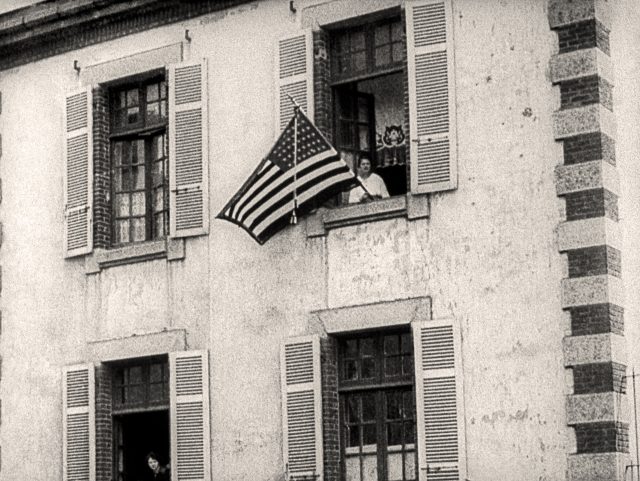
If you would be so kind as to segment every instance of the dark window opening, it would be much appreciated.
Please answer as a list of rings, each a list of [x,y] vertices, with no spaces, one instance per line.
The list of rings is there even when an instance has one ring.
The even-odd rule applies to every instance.
[[[408,481],[417,479],[416,429],[413,346],[412,335],[407,332],[393,332],[342,339],[339,344],[339,387],[340,407],[342,479],[346,481]]]
[[[333,112],[334,144],[345,160],[356,173],[358,161],[364,155],[371,159],[373,171],[382,178],[390,197],[407,193],[407,167],[406,140],[408,128],[404,104],[404,96],[406,79],[404,30],[401,20],[397,18],[331,33],[331,80],[333,96]],[[348,192],[342,195],[343,204],[348,198]]]
[[[168,234],[169,210],[168,187],[167,102],[167,89],[164,77],[162,76],[110,90],[111,116],[111,165],[112,199],[112,245],[118,245],[164,238]]]
[[[169,410],[163,410],[114,416],[114,446],[115,450],[114,463],[114,480],[119,481],[141,481],[153,479],[152,473],[145,458],[149,452],[153,452],[158,456],[160,464],[164,466],[169,465],[170,449],[169,418]]]

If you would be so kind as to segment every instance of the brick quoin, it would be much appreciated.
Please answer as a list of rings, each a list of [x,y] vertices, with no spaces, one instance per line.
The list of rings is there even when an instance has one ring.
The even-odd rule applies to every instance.
[[[593,132],[595,133],[583,134],[564,139],[563,143],[564,164],[569,165],[597,160],[603,160],[615,166],[615,145],[613,139],[600,132]]]
[[[571,334],[575,336],[599,334],[611,332],[616,334],[623,335],[624,331],[624,308],[613,304],[603,303],[605,304],[598,304],[572,307],[568,309],[571,317]]]
[[[610,274],[620,278],[621,274],[621,254],[619,250],[609,246],[604,245],[584,248],[567,251],[568,258],[569,278],[607,274]]]
[[[111,187],[110,162],[109,121],[109,98],[107,89],[102,87],[93,88],[93,155],[94,169],[93,204],[94,208],[93,217],[93,225],[94,247],[109,248],[111,241],[111,205],[109,200]]]
[[[332,117],[332,96],[330,84],[330,65],[329,56],[330,42],[329,35],[326,31],[320,30],[313,32],[314,98],[314,122],[316,126],[327,138],[331,143],[333,140]]]
[[[560,83],[561,109],[567,109],[600,103],[610,110],[613,110],[612,85],[607,81],[596,75],[584,77],[567,80]]]
[[[338,385],[337,348],[337,341],[334,337],[321,338],[321,364],[323,419],[324,477],[325,481],[339,481],[340,477],[339,408]]]
[[[112,439],[112,371],[108,365],[102,364],[96,367],[96,404],[95,408],[96,426],[96,481],[112,481],[113,452]]]
[[[626,394],[626,366],[618,363],[609,362],[580,365],[573,367],[574,394],[590,394],[615,391],[621,394]]]
[[[568,221],[585,219],[605,216],[616,221],[618,220],[618,215],[617,196],[604,188],[600,188],[571,193],[565,195],[566,203],[566,216]]]
[[[585,453],[622,452],[626,453],[629,452],[629,432],[627,423],[617,422],[598,422],[594,423],[586,423],[575,426],[576,441],[578,454]]]
[[[559,53],[565,53],[588,48],[599,47],[605,54],[610,54],[609,35],[609,30],[600,22],[594,19],[568,25],[557,29],[559,45]]]

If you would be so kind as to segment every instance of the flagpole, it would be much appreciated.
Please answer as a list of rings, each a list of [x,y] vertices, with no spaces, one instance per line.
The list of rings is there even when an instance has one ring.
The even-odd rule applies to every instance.
[[[298,117],[300,106],[294,101],[295,105],[294,110],[294,139],[293,162],[293,167],[294,171],[293,180],[293,209],[290,221],[291,224],[297,224],[297,207],[298,209],[297,200],[297,149],[298,143],[297,138],[298,134],[297,130],[298,121]]]

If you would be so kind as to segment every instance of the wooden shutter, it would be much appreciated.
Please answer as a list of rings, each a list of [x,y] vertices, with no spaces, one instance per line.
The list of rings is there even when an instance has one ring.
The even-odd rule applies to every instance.
[[[171,468],[172,481],[210,481],[210,431],[208,351],[186,351],[170,353],[170,374],[171,458]]]
[[[322,404],[319,339],[316,335],[311,337],[291,338],[284,343],[281,354],[281,369],[283,424],[283,456],[286,464],[285,469],[291,479],[308,476],[319,481],[323,480],[322,417]]]
[[[169,67],[169,162],[170,184],[170,236],[175,237],[185,237],[206,234],[208,229],[208,157],[207,64],[204,58],[201,62],[176,64]]]
[[[292,118],[294,110],[294,105],[289,96],[293,98],[310,119],[314,119],[313,90],[313,43],[311,31],[306,31],[279,40],[277,46],[276,79],[276,105],[275,109],[276,115],[276,138]]]
[[[450,0],[407,0],[406,5],[406,19],[410,121],[410,131],[411,191],[416,194],[454,189],[457,185],[455,100],[455,86],[452,29],[452,14]]]
[[[419,321],[412,324],[413,328],[416,380],[416,406],[417,420],[419,477],[419,481],[464,481],[466,477],[464,408],[463,403],[460,335],[458,324],[452,320],[441,320],[437,321]]]
[[[64,138],[63,154],[64,170],[64,247],[65,257],[72,257],[89,253],[92,249],[93,156],[92,127],[92,95],[91,88],[86,88],[80,91],[72,93],[66,96],[63,118]]]
[[[63,381],[63,481],[95,481],[96,477],[95,460],[95,373],[93,364],[71,366],[64,368],[62,377]]]

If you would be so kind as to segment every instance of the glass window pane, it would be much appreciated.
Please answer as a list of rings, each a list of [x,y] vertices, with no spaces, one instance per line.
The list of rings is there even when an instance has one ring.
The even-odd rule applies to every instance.
[[[163,380],[163,365],[161,364],[151,364],[149,370],[149,379],[151,383],[154,383],[159,382]]]
[[[152,163],[152,181],[153,187],[157,187],[163,185],[164,181],[164,171],[163,173],[164,162],[162,161]]]
[[[136,216],[145,215],[146,211],[146,205],[145,192],[136,192],[131,195],[132,205],[132,209],[131,215]]]
[[[377,46],[390,43],[390,26],[386,23],[385,25],[377,26],[374,33],[375,41],[375,45]]]
[[[404,425],[404,438],[405,444],[411,444],[415,443],[415,423],[413,422],[405,422]]]
[[[118,220],[116,223],[116,243],[125,243],[130,242],[129,229],[129,220]]]
[[[378,481],[377,464],[377,456],[367,456],[363,458],[363,463],[362,467],[363,473],[362,481]]]
[[[144,218],[135,218],[132,220],[133,226],[133,242],[137,242],[146,240],[146,223]]]
[[[362,122],[368,122],[370,117],[369,106],[368,100],[365,98],[359,98],[358,101],[358,120]]]
[[[126,98],[127,106],[137,106],[139,102],[138,93],[138,89],[132,89],[127,91]]]
[[[133,164],[144,163],[145,159],[144,148],[144,140],[136,140],[131,143],[131,163]]]
[[[352,32],[351,37],[351,51],[358,50],[364,50],[365,46],[365,36],[364,31],[360,30],[361,31]]]
[[[160,103],[152,103],[147,105],[146,113],[147,117],[147,122],[152,123],[156,123],[160,120],[161,116],[160,111]]]
[[[360,126],[359,129],[359,146],[360,150],[367,151],[371,150],[370,149],[369,128],[368,126]]]
[[[159,97],[159,84],[155,83],[154,84],[148,85],[147,84],[146,91],[146,99],[148,103],[157,100]]]
[[[160,92],[160,96],[162,99],[166,99],[167,95],[166,83],[164,80],[160,82],[159,86]]]
[[[361,339],[360,348],[360,354],[363,356],[369,356],[374,355],[375,351],[375,346],[374,339],[372,338],[363,338],[365,339]]]
[[[128,368],[128,383],[133,384],[142,382],[142,367],[140,366],[133,366],[135,367]]]
[[[167,223],[165,217],[165,213],[161,213],[154,216],[153,231],[153,238],[156,239],[163,238],[166,234]]]
[[[352,58],[353,62],[353,68],[354,68],[356,72],[362,72],[366,70],[366,56],[365,52],[359,52],[354,54],[353,54]]]
[[[359,411],[359,398],[356,396],[351,396],[347,398],[346,407],[347,423],[354,423],[359,422],[360,418]]]
[[[386,396],[386,418],[390,420],[395,419],[401,418],[400,407],[400,403],[402,398],[395,392],[387,392],[385,398]]]
[[[344,377],[346,380],[355,380],[358,378],[357,367],[357,362],[354,360],[346,360],[345,362]]]
[[[153,198],[153,211],[156,212],[162,211],[164,207],[164,190],[163,188],[159,188],[155,190]]]
[[[345,467],[346,481],[361,481],[360,474],[360,457],[347,457]]]
[[[388,474],[388,481],[403,481],[403,452],[397,452],[395,453],[389,453],[387,458]]]
[[[416,460],[414,452],[405,453],[405,478],[407,481],[411,481],[416,479]]]
[[[360,446],[360,429],[358,425],[347,426],[347,446],[349,447]]]
[[[396,335],[390,335],[384,337],[384,354],[398,354],[400,347],[400,338]]]
[[[155,160],[162,159],[164,156],[164,150],[163,146],[164,136],[160,135],[153,138],[152,145],[152,159]]]
[[[362,361],[362,379],[370,379],[375,377],[375,358],[364,358]]]
[[[131,182],[133,190],[141,190],[145,188],[145,168],[144,163],[140,165],[136,165],[132,166],[131,171]]]
[[[117,167],[114,171],[113,180],[114,184],[114,188],[116,192],[121,192],[123,189],[123,185],[122,170],[118,168]]]
[[[140,403],[144,402],[144,386],[131,386],[126,388],[125,389],[125,403]]]
[[[113,154],[113,160],[116,165],[117,165],[122,163],[122,142],[114,142],[112,146]]]
[[[129,194],[118,194],[115,199],[116,203],[116,213],[118,217],[125,217],[130,215]]]
[[[163,397],[163,385],[161,384],[151,384],[149,388],[149,391],[150,401],[161,401]]]
[[[385,376],[396,376],[400,374],[401,365],[400,362],[401,361],[400,357],[393,356],[395,357],[391,357],[385,358]]]
[[[391,423],[387,425],[388,445],[392,446],[397,445],[402,445],[402,423]]]
[[[363,445],[373,445],[377,444],[376,428],[376,424],[366,424],[362,426],[363,434]]]
[[[383,46],[375,48],[375,66],[380,67],[388,65],[391,61],[391,47],[387,45],[388,46]]]
[[[414,371],[414,367],[413,356],[409,355],[404,355],[402,358],[402,374],[406,374],[411,375]]]
[[[366,421],[375,420],[376,414],[375,397],[372,393],[368,395],[362,395],[362,421]]]
[[[405,56],[405,52],[404,45],[401,43],[397,43],[392,45],[392,62],[398,62],[403,60]]]
[[[127,108],[127,114],[126,123],[129,124],[134,124],[138,122],[139,116],[139,107],[135,107],[131,108]]]
[[[166,119],[167,117],[167,102],[164,100],[160,102],[160,115],[162,119]]]
[[[403,32],[402,23],[398,21],[391,24],[391,39],[394,41],[398,41],[402,40],[403,34]]]
[[[411,334],[406,333],[401,335],[401,352],[404,353],[412,353],[413,351],[413,339],[411,335]]]

